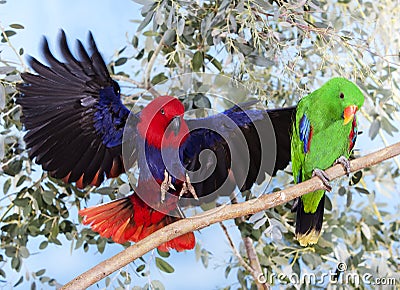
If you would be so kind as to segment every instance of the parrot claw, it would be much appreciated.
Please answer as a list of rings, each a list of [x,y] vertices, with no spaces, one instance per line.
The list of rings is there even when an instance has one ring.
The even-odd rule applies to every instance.
[[[195,190],[190,181],[189,175],[186,172],[186,181],[183,182],[183,185],[179,195],[179,199],[186,193],[190,192],[195,199],[198,200],[200,199],[198,197]]]
[[[163,203],[165,199],[166,195],[166,194],[170,188],[174,190],[176,190],[173,184],[172,183],[172,179],[166,169],[164,172],[164,178],[163,183],[162,181],[160,188],[161,186],[161,203]]]
[[[351,172],[350,163],[350,162],[346,157],[342,156],[341,156],[335,161],[334,165],[339,164],[341,164],[344,168],[346,172],[346,175],[349,176]]]
[[[332,189],[332,188],[329,182],[330,182],[330,179],[326,172],[320,169],[316,168],[313,172],[312,175],[313,177],[316,176],[321,180],[324,185],[326,190],[330,192]]]

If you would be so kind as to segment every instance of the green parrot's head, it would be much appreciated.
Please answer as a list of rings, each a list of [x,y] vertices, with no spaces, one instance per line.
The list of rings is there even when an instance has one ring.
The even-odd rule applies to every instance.
[[[351,123],[358,109],[360,109],[364,102],[364,97],[362,93],[358,87],[352,82],[344,78],[338,77],[330,80],[323,85],[319,90],[318,96],[318,100],[316,100],[319,104],[321,108],[324,107],[327,109],[326,114],[336,120],[342,118],[344,126]]]

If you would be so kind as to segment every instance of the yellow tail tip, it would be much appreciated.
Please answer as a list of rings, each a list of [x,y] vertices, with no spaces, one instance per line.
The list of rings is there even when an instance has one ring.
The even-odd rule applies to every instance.
[[[320,231],[312,230],[309,233],[305,234],[296,234],[296,238],[299,242],[301,246],[305,247],[309,245],[312,245],[317,243],[321,233]]]

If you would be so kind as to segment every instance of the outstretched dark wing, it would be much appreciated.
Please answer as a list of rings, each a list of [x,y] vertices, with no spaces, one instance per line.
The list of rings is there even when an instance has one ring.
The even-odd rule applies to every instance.
[[[98,185],[103,181],[105,174],[109,177],[115,177],[124,172],[122,157],[122,137],[125,124],[130,111],[121,103],[118,84],[111,79],[104,62],[97,48],[91,32],[89,36],[89,51],[85,49],[82,43],[78,40],[78,58],[74,57],[69,49],[64,31],[61,31],[59,42],[63,63],[55,58],[50,51],[47,40],[43,40],[42,51],[48,65],[44,65],[34,58],[29,58],[29,64],[37,74],[25,73],[20,74],[25,83],[17,85],[20,95],[16,102],[22,106],[23,122],[28,132],[24,137],[31,159],[36,158],[36,163],[41,164],[44,170],[49,171],[51,176],[58,178],[63,178],[67,182],[77,182],[77,187],[83,187],[89,184]]]
[[[292,107],[266,111],[255,109],[246,109],[246,105],[234,107],[220,114],[201,119],[186,120],[191,131],[187,141],[183,144],[181,153],[186,169],[190,171],[191,180],[198,196],[206,196],[210,194],[230,194],[237,185],[241,191],[250,189],[255,182],[259,184],[265,180],[265,174],[275,175],[276,171],[287,166],[291,158],[290,141],[292,122],[296,108]]]

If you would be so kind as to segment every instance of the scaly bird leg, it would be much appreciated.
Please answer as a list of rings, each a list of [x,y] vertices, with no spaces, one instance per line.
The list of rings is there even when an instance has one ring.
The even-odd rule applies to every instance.
[[[339,164],[341,164],[344,168],[346,172],[347,176],[349,176],[351,172],[350,163],[350,162],[345,156],[341,156],[335,161],[334,165]]]
[[[312,175],[313,177],[316,176],[322,181],[324,185],[326,190],[330,192],[332,189],[332,188],[329,182],[330,182],[330,178],[329,177],[326,173],[326,172],[320,169],[316,168],[315,170],[314,168]]]
[[[174,190],[176,190],[173,184],[172,183],[172,179],[166,169],[164,172],[164,178],[163,182],[162,182],[160,187],[161,191],[161,203],[164,202],[166,195],[166,194],[170,188]]]
[[[179,198],[180,198],[186,193],[190,192],[195,199],[197,200],[199,199],[197,195],[195,190],[190,181],[190,178],[188,174],[186,172],[186,181],[183,182],[182,190],[180,191]]]

